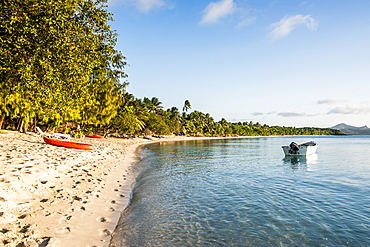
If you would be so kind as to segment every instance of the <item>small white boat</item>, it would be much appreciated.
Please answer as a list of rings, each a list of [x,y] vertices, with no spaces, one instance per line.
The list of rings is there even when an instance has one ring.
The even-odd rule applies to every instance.
[[[307,156],[315,153],[318,147],[318,144],[312,141],[304,143],[300,144],[297,144],[294,142],[287,146],[282,146],[284,153],[287,156]]]

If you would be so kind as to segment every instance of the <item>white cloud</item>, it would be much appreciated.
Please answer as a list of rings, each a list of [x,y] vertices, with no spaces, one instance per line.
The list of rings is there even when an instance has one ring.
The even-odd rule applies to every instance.
[[[214,2],[210,3],[204,10],[203,12],[204,12],[203,16],[200,22],[202,24],[211,24],[216,23],[219,19],[232,14],[236,11],[236,6],[233,0],[220,0],[222,1]]]
[[[164,6],[165,4],[163,0],[136,0],[136,7],[142,12],[147,13],[151,10],[155,8],[158,8]]]
[[[305,113],[289,112],[281,112],[277,114],[278,116],[287,117],[299,117],[306,116],[306,114]]]
[[[336,99],[331,99],[319,100],[318,99],[317,104],[327,104],[331,105],[339,103],[347,102],[348,101],[344,99],[334,98]]]
[[[312,114],[308,114],[305,116],[312,117],[322,115],[319,113],[310,113]]]
[[[131,5],[137,8],[140,12],[147,13],[156,8],[159,8],[164,6],[167,4],[163,1],[165,0],[109,0],[109,5],[112,6],[118,5],[121,4],[126,4]]]
[[[231,122],[243,122],[250,121],[250,119],[238,119],[234,118],[229,121]]]
[[[261,112],[254,112],[250,115],[255,116],[260,116],[264,114]]]
[[[158,8],[164,6],[165,4],[166,3],[162,0],[138,0],[138,7],[141,11],[146,12],[147,12],[154,8]]]
[[[309,15],[304,16],[302,15],[296,15],[294,16],[287,16],[282,19],[278,22],[271,24],[272,32],[271,30],[270,35],[273,41],[280,39],[287,35],[294,29],[303,24],[304,25],[311,31],[315,31],[317,28],[318,22]]]
[[[351,104],[352,105],[348,105],[341,107],[337,107],[330,110],[327,114],[361,114],[370,113],[370,107],[366,106],[359,106]]]

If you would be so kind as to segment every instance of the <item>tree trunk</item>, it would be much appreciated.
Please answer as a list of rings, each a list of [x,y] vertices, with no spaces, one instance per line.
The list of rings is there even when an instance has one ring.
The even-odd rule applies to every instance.
[[[23,128],[24,121],[23,117],[21,117],[18,122],[17,129],[17,131],[22,132],[22,128]]]
[[[2,129],[3,121],[4,123],[5,114],[4,112],[0,117],[0,129]]]
[[[26,133],[28,131],[29,127],[29,123],[25,122],[23,125],[23,127],[21,131],[22,133]]]
[[[109,125],[108,127],[104,128],[103,127],[103,131],[104,135],[102,136],[107,137],[109,135],[110,131]]]
[[[37,123],[37,118],[38,117],[34,116],[33,127],[32,127],[34,132],[38,132],[36,131]]]

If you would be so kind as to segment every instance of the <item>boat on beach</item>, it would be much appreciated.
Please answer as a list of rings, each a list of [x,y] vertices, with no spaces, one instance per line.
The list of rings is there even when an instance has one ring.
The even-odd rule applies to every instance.
[[[43,138],[45,142],[46,143],[57,146],[65,147],[70,148],[80,149],[85,150],[93,150],[94,148],[94,146],[90,144],[74,142],[61,140],[56,139],[47,137],[43,137]]]
[[[300,144],[296,144],[298,143],[293,142],[289,145],[285,146],[282,146],[285,156],[307,156],[316,153],[317,147],[318,149],[318,144],[315,142],[313,141],[309,141],[311,142],[307,142]]]
[[[104,137],[102,136],[98,136],[90,135],[86,135],[86,137],[91,138],[96,138],[101,139]]]

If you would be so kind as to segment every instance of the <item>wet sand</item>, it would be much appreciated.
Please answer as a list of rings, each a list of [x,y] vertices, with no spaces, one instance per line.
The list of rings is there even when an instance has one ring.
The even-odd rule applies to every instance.
[[[86,151],[55,146],[44,143],[43,138],[32,133],[26,134],[8,131],[0,135],[0,246],[67,246],[72,247],[91,246],[108,246],[111,235],[119,218],[120,213],[127,206],[134,181],[134,175],[131,171],[131,166],[136,160],[136,150],[142,145],[162,141],[176,141],[198,139],[210,139],[206,137],[165,137],[160,139],[156,138],[149,140],[142,138],[125,139],[113,138],[96,139],[92,138],[78,139],[70,139],[74,141],[94,144],[94,151]]]

